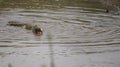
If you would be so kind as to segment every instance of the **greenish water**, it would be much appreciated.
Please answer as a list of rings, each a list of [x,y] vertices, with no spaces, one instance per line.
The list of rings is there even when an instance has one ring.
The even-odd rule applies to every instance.
[[[90,2],[86,0],[73,0],[75,1],[69,0],[20,0],[0,0],[0,67],[120,67],[120,60],[117,58],[120,58],[120,21],[120,15],[115,15],[116,11],[112,7],[101,4],[97,2]],[[21,23],[27,23],[29,24],[34,23],[40,25],[43,29],[43,35],[41,36],[35,36],[31,31],[23,29],[18,27],[9,26],[6,24],[10,21],[17,21]],[[106,8],[111,10],[110,11],[109,13],[106,13]]]
[[[102,9],[107,8],[114,9],[108,6],[102,5],[100,3],[96,2],[92,2],[85,0],[73,0],[75,1],[71,0],[11,0],[13,1],[9,0],[1,0],[0,5],[1,8],[20,8],[35,9],[43,9],[41,8],[45,9],[43,8],[47,9],[46,8],[52,9],[53,7],[53,9],[62,8],[66,6],[72,6],[81,7],[85,7],[100,8],[104,8]]]

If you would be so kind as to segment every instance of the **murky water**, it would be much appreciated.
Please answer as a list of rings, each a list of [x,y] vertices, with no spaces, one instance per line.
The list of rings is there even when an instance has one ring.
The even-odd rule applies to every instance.
[[[34,6],[30,7],[30,5],[24,8],[24,3],[9,3],[13,5],[11,6],[9,5],[1,8],[0,11],[0,67],[7,67],[11,65],[13,66],[11,67],[120,67],[120,59],[119,61],[120,55],[120,15],[114,15],[115,11],[116,10],[111,10],[111,12],[109,13],[105,13],[105,5],[104,5],[97,3],[93,3],[86,1],[85,2],[81,0],[80,4],[75,5],[75,4],[71,5],[61,4],[50,5],[42,4],[42,6]],[[34,36],[32,32],[28,30],[27,30],[17,27],[7,26],[6,24],[10,21],[17,21],[23,23],[35,23],[39,25],[44,29],[43,34],[42,36]]]

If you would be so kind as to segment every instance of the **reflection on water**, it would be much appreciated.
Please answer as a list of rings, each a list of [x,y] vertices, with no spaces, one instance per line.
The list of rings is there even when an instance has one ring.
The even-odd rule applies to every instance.
[[[9,66],[18,67],[119,67],[120,65],[120,60],[117,58],[120,58],[120,21],[120,16],[118,15],[114,15],[115,11],[110,7],[94,2],[94,3],[88,1],[80,0],[71,1],[65,0],[48,1],[42,0],[30,0],[32,1],[24,0],[19,0],[15,1],[13,0],[9,2],[9,0],[3,0],[5,1],[0,1],[1,8],[0,9],[0,67],[11,67]],[[9,26],[5,25],[10,21],[16,21],[26,23],[35,23],[41,26],[45,29],[44,30],[43,35],[40,37],[34,36],[32,32],[30,30],[26,30],[22,28]],[[107,8],[111,9],[111,13],[105,13],[106,9]],[[51,33],[50,38],[48,38],[48,33]],[[55,65],[50,65],[50,62],[52,62]]]

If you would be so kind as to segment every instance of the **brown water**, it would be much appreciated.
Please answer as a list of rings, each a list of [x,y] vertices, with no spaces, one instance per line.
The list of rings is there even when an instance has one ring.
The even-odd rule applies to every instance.
[[[9,66],[16,67],[120,67],[120,59],[119,61],[120,55],[120,16],[118,15],[114,15],[115,11],[116,10],[111,10],[111,12],[109,13],[105,13],[105,8],[109,6],[107,6],[97,3],[93,3],[86,1],[82,1],[82,0],[78,3],[74,2],[73,3],[66,0],[62,1],[57,0],[55,1],[59,4],[55,4],[51,5],[51,3],[46,5],[46,2],[44,5],[44,3],[40,6],[34,4],[38,4],[42,4],[37,2],[32,2],[32,5],[28,5],[28,6],[23,2],[7,2],[5,1],[5,2],[1,2],[2,6],[0,9],[0,67],[11,67]],[[34,36],[32,32],[21,28],[17,27],[8,26],[6,25],[8,21],[15,21],[29,23],[36,23],[41,26],[44,30],[42,36]],[[7,4],[9,6],[4,6]]]

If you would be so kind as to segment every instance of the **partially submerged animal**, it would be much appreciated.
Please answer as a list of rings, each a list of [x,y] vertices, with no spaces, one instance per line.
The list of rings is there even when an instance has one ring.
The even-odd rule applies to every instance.
[[[12,26],[20,27],[24,28],[28,30],[31,30],[33,26],[32,24],[22,23],[15,21],[9,21],[7,25]]]
[[[25,23],[22,23],[14,21],[9,21],[7,25],[12,26],[21,27],[28,30],[32,30],[32,32],[36,35],[42,35],[43,33],[43,32],[42,28],[37,25]]]
[[[43,32],[42,28],[41,28],[36,25],[35,24],[32,28],[32,32],[36,35],[42,35],[43,33]]]

